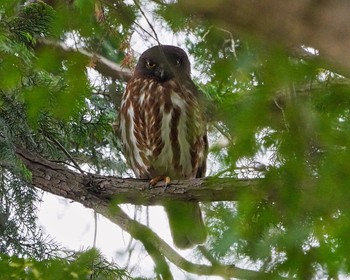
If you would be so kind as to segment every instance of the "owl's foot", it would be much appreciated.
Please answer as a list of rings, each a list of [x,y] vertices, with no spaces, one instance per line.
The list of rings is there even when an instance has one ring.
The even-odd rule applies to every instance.
[[[158,176],[150,180],[149,184],[149,188],[151,188],[157,184],[158,182],[163,181],[165,182],[164,191],[164,193],[167,189],[171,181],[170,177],[168,176]]]

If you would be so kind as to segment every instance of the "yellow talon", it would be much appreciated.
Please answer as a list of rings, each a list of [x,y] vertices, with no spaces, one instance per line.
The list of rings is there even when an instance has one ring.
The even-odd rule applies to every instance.
[[[170,185],[171,180],[169,176],[158,176],[156,177],[151,179],[149,183],[149,187],[154,186],[159,182],[163,180],[164,180],[165,184],[164,192],[165,190],[166,192],[166,188],[167,190],[169,183]]]

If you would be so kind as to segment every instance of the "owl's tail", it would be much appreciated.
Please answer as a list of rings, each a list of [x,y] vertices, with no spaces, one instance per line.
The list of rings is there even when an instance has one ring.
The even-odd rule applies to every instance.
[[[174,243],[178,248],[182,249],[186,249],[205,242],[207,237],[207,234],[202,217],[201,211],[198,203],[194,202],[170,202],[165,205],[165,210],[168,216],[170,228]]]

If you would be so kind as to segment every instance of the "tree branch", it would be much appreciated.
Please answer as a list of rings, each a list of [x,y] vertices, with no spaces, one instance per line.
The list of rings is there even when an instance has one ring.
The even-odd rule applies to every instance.
[[[248,193],[253,194],[257,200],[268,199],[273,193],[272,191],[263,190],[259,187],[258,180],[243,180],[212,178],[207,178],[179,181],[172,181],[170,187],[164,193],[164,185],[158,185],[149,189],[149,180],[142,180],[130,178],[120,178],[109,176],[102,176],[91,174],[81,174],[73,171],[57,163],[49,161],[37,155],[19,148],[15,151],[32,174],[32,183],[38,188],[51,193],[70,199],[77,201],[90,208],[95,208],[95,204],[105,200],[108,203],[114,201],[118,203],[131,203],[137,205],[162,205],[167,202],[176,200],[181,201],[200,201],[204,202],[215,201],[237,201],[243,195]]]
[[[131,72],[127,69],[122,68],[120,65],[100,55],[93,53],[91,53],[86,50],[82,48],[74,48],[69,46],[62,42],[57,42],[52,40],[46,39],[41,39],[36,46],[38,48],[48,46],[48,47],[56,49],[59,54],[65,57],[71,54],[78,54],[83,57],[87,59],[87,65],[99,72],[103,76],[122,81],[128,81],[131,77]]]
[[[153,205],[162,204],[169,200],[194,200],[203,201],[226,200],[238,200],[240,195],[248,192],[255,193],[258,200],[266,196],[266,192],[259,191],[256,180],[201,179],[173,182],[172,186],[165,193],[163,187],[148,188],[148,180],[124,179],[107,176],[88,175],[75,172],[59,164],[45,159],[40,156],[18,147],[15,152],[32,174],[32,184],[40,189],[80,203],[86,207],[93,209],[113,222],[129,233],[133,238],[141,241],[156,264],[157,273],[170,280],[172,276],[164,257],[185,271],[199,275],[216,275],[226,277],[232,277],[248,279],[258,279],[271,277],[272,274],[243,269],[230,265],[224,265],[217,263],[210,265],[201,265],[190,262],[181,256],[155,233],[146,226],[132,219],[118,207],[117,203],[127,202],[135,204]]]
[[[192,263],[185,259],[180,255],[155,233],[146,226],[130,218],[118,207],[113,206],[112,212],[110,208],[103,207],[103,209],[100,213],[101,209],[95,210],[106,217],[126,231],[134,238],[141,241],[145,246],[146,250],[154,254],[154,250],[164,255],[167,259],[178,267],[188,272],[198,275],[215,275],[225,277],[243,279],[269,279],[273,277],[273,279],[287,279],[273,274],[260,272],[239,268],[232,265],[223,265],[218,263],[211,265],[201,265]]]

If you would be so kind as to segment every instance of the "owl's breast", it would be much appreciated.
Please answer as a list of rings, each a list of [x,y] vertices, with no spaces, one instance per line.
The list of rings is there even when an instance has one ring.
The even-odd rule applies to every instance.
[[[169,176],[173,179],[179,179],[194,178],[196,174],[199,160],[197,158],[202,152],[199,144],[205,133],[205,128],[203,125],[203,120],[197,100],[191,93],[182,91],[179,85],[175,82],[170,81],[164,84],[158,83],[152,80],[148,80],[139,87],[138,96],[127,94],[122,106],[122,112],[126,113],[125,121],[121,121],[122,140],[125,144],[125,153],[128,154],[129,162],[137,177],[144,178],[152,178],[158,176]]]

